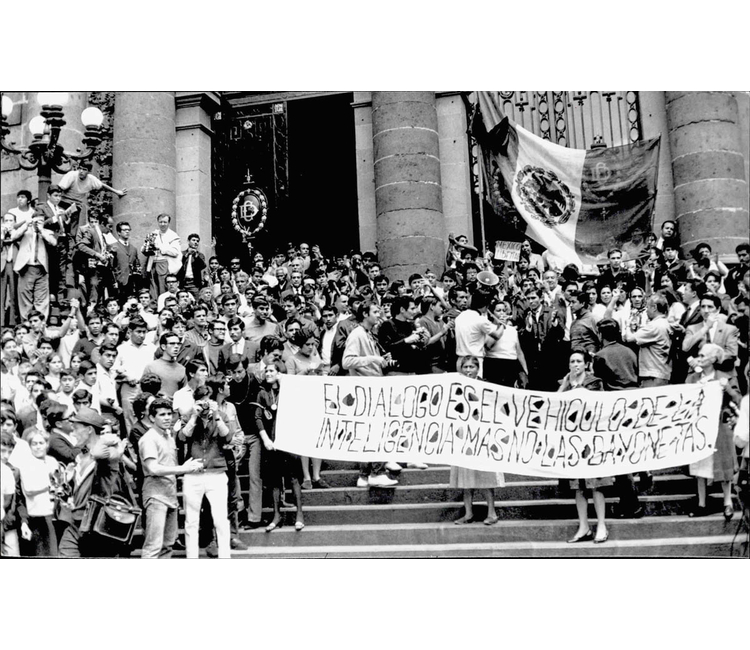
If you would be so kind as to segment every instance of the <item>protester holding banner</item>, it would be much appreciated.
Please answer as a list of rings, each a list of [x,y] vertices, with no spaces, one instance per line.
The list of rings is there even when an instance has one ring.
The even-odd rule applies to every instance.
[[[719,344],[707,343],[700,348],[696,362],[695,370],[687,378],[687,384],[706,384],[713,381],[721,381],[724,390],[722,409],[719,422],[719,429],[713,454],[700,461],[691,464],[689,469],[690,475],[696,477],[697,485],[697,501],[690,513],[691,518],[708,515],[710,511],[707,505],[707,482],[721,482],[723,498],[723,516],[728,521],[732,519],[734,512],[732,500],[732,480],[737,468],[737,461],[733,441],[733,432],[729,422],[731,416],[742,399],[735,376],[729,379],[720,375],[717,369],[723,361],[725,354]]]
[[[497,472],[491,472],[451,466],[450,479],[450,487],[463,489],[464,515],[453,522],[457,525],[462,525],[474,522],[473,500],[474,490],[482,490],[485,496],[487,504],[487,516],[483,521],[484,525],[495,525],[499,520],[495,507],[494,488],[505,486],[504,474]],[[479,360],[472,356],[462,356],[457,363],[457,369],[460,374],[472,379],[476,379],[479,372]]]
[[[255,410],[255,427],[264,445],[262,460],[263,464],[263,484],[272,487],[273,503],[273,518],[266,528],[266,532],[272,532],[282,526],[280,507],[282,486],[286,480],[291,486],[295,499],[297,513],[296,514],[295,530],[300,531],[305,527],[302,506],[302,492],[301,488],[302,468],[299,457],[276,449],[274,445],[276,415],[279,393],[279,385],[278,381],[280,365],[275,363],[266,366],[264,373],[264,382],[258,394]]]
[[[605,497],[599,488],[612,485],[615,481],[610,476],[600,478],[574,479],[570,481],[571,488],[576,490],[575,499],[579,522],[579,526],[575,535],[569,539],[567,543],[575,543],[593,540],[596,544],[607,542],[608,534],[605,521],[606,511]],[[602,381],[589,371],[591,356],[584,350],[575,350],[571,353],[569,364],[570,371],[562,381],[559,392],[563,392],[577,389],[594,390],[602,390]],[[588,502],[586,496],[587,490],[591,490],[597,519],[597,528],[595,537],[590,527],[588,519]]]

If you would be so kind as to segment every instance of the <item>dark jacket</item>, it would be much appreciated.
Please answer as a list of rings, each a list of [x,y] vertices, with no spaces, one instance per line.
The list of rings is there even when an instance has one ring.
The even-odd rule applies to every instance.
[[[188,248],[183,253],[183,262],[181,267],[176,275],[182,286],[184,283],[188,264],[192,264],[193,282],[198,289],[202,288],[207,285],[204,280],[204,275],[203,271],[207,268],[205,257],[201,252],[192,250]]]
[[[11,465],[6,466],[12,471],[15,483],[15,491],[8,506],[5,510],[5,516],[2,522],[3,531],[19,530],[22,523],[28,522],[28,516],[25,499],[22,488],[19,470]]]

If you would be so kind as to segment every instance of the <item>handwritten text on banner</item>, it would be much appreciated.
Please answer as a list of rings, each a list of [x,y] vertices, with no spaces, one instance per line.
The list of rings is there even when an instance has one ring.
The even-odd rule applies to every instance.
[[[368,377],[332,377],[282,376],[276,436],[276,447],[299,455],[335,460],[374,462],[387,460],[444,464],[529,475],[580,478],[599,477],[685,465],[714,453],[721,400],[720,384],[682,385],[614,392],[571,391],[564,394],[516,390],[465,378],[457,374],[418,376]]]

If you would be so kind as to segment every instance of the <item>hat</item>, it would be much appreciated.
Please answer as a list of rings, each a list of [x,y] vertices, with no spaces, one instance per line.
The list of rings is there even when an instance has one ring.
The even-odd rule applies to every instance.
[[[97,429],[103,429],[107,422],[101,415],[91,408],[82,406],[76,415],[71,418],[71,422],[73,422],[91,426]]]

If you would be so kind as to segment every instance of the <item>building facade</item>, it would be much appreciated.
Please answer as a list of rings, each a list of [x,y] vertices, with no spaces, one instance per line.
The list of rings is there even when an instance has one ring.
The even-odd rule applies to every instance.
[[[171,214],[178,234],[199,233],[204,253],[212,253],[212,237],[219,257],[249,252],[231,222],[232,202],[241,190],[254,187],[262,190],[268,200],[268,221],[251,243],[266,253],[291,241],[319,243],[326,253],[376,249],[389,277],[395,279],[442,264],[448,233],[467,234],[478,244],[498,232],[479,197],[473,145],[467,130],[467,95],[455,92],[116,92],[110,100],[108,149],[111,153],[111,169],[105,169],[109,185],[129,190],[125,198],[111,200],[115,221],[130,221],[136,242],[154,227],[157,213]],[[664,219],[676,219],[685,252],[706,240],[725,261],[735,261],[734,246],[748,239],[748,180],[750,176],[750,92],[552,92],[518,91],[499,93],[510,116],[539,135],[568,146],[589,147],[599,142],[606,146],[662,135],[655,229]],[[15,192],[24,187],[36,195],[37,174],[20,168],[12,156],[2,154],[2,213],[15,205]],[[28,120],[40,111],[34,92],[15,92],[8,139],[20,145],[29,142]],[[79,148],[83,130],[78,117],[94,93],[70,92],[61,142],[69,152]]]

